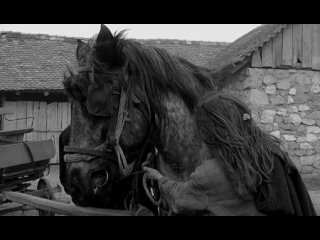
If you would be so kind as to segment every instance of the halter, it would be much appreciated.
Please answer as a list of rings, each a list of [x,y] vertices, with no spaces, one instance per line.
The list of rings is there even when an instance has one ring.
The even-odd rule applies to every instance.
[[[65,152],[70,153],[65,155],[64,159],[66,163],[82,162],[83,161],[89,162],[99,157],[103,157],[104,153],[110,151],[109,146],[113,147],[115,151],[117,158],[118,165],[120,170],[120,173],[123,178],[128,177],[132,170],[134,166],[134,162],[129,165],[127,161],[123,151],[119,143],[119,140],[121,136],[125,122],[126,122],[128,114],[126,110],[127,100],[127,94],[125,90],[121,87],[120,95],[120,99],[118,111],[117,115],[111,117],[111,118],[108,130],[108,134],[105,142],[99,146],[92,150],[92,149],[81,148],[75,147],[65,146],[64,149]],[[90,74],[90,81],[93,82],[92,70],[90,66],[79,67],[79,73],[86,73]],[[115,90],[111,95],[118,95],[119,91]],[[109,75],[119,75],[112,73],[102,73]]]

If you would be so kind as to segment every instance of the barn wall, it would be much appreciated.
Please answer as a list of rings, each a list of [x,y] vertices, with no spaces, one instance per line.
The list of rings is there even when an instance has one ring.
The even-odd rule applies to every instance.
[[[320,24],[289,24],[283,31],[279,33],[255,52],[252,57],[252,67],[283,68],[306,69],[320,70]]]
[[[252,110],[252,114],[254,119],[263,130],[281,139],[290,156],[302,174],[320,174],[320,162],[320,72],[309,70],[299,70],[291,69],[287,70],[279,69],[246,68],[231,77],[234,78],[232,83],[225,87],[225,90],[238,96],[248,104]]]
[[[24,141],[33,141],[50,139],[54,139],[55,143],[56,155],[51,161],[51,163],[58,163],[58,156],[59,152],[58,145],[58,138],[60,133],[69,125],[70,121],[70,113],[71,115],[70,103],[66,102],[56,102],[34,101],[4,101],[3,106],[11,112],[3,118],[3,130],[10,130],[28,128],[34,128],[34,132],[26,134],[25,135]]]

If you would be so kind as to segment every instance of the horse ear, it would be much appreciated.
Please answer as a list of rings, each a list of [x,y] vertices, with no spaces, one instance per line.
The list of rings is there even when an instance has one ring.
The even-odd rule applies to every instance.
[[[78,45],[77,46],[76,53],[76,57],[79,64],[80,66],[82,62],[86,61],[87,54],[91,51],[91,49],[89,45],[81,40],[77,40]]]
[[[101,28],[96,41],[98,42],[96,43],[101,43],[106,41],[114,39],[113,35],[109,29],[110,28],[108,28],[103,24],[101,24]]]

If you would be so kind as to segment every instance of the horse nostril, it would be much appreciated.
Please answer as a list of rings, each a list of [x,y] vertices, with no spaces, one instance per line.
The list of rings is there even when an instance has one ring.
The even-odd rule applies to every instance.
[[[105,170],[99,170],[95,172],[92,175],[92,177],[95,189],[96,188],[102,188],[107,184],[109,176],[107,171]]]

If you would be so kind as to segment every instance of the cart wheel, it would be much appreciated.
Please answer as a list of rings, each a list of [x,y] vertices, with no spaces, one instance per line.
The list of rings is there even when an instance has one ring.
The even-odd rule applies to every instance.
[[[55,198],[53,192],[52,187],[50,183],[47,179],[42,179],[44,178],[40,179],[37,186],[37,190],[42,190],[42,189],[46,190],[45,194],[41,197],[43,198],[51,200],[55,200]],[[50,212],[41,210],[37,210],[39,211],[39,216],[55,216],[55,213]]]

